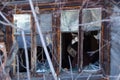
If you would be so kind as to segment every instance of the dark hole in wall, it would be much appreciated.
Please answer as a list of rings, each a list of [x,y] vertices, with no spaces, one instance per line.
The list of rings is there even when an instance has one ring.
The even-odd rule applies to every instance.
[[[26,67],[26,63],[25,52],[24,48],[19,48],[18,52],[19,64],[19,72],[26,72],[27,71]],[[32,67],[30,66],[31,64],[31,49],[29,48],[27,48],[28,54],[29,63],[29,67]]]
[[[99,32],[97,31],[88,31],[90,32],[85,32],[84,34],[83,47],[83,67],[88,66],[90,64],[94,64],[95,62],[99,62],[99,51],[98,51],[94,53],[93,52],[99,49],[99,40],[94,37],[96,34],[97,36]]]
[[[49,67],[48,61],[46,57],[45,52],[43,48],[43,47],[38,46],[37,49],[37,72],[48,72],[50,68]],[[47,49],[50,57],[52,60],[52,57],[51,52],[52,54],[51,50],[51,46],[47,46]]]
[[[61,51],[61,54],[62,54],[62,68],[67,68],[68,69],[70,68],[69,59],[68,59],[68,56],[70,56],[71,63],[73,68],[74,68],[77,62],[76,61],[77,58],[76,58],[76,55],[74,56],[74,55],[72,55],[68,52],[68,47],[70,46],[73,49],[77,52],[77,48],[78,48],[78,42],[75,42],[74,44],[71,43],[73,38],[74,39],[75,37],[78,37],[73,35],[74,35],[77,35],[77,33],[66,32],[66,33],[64,32],[61,34],[61,49],[62,51]],[[74,35],[71,34],[74,34]],[[77,54],[77,53],[76,53]]]
[[[47,60],[45,53],[44,48],[40,46],[37,46],[37,60],[39,60],[41,62],[45,62],[45,60]],[[51,59],[52,57],[50,47],[51,46],[47,46],[47,49],[50,56]]]
[[[19,48],[18,54],[19,58],[19,65],[20,69],[19,67],[19,72],[26,72],[26,63],[25,56],[25,52],[24,48]],[[39,46],[37,46],[37,62],[40,62],[36,64],[39,65],[36,67],[40,68],[41,64],[42,66],[44,62],[45,63],[47,60],[43,47]],[[26,49],[28,50],[29,66],[30,68],[31,66],[31,48]],[[51,59],[52,57],[51,52],[49,46],[47,46],[47,49],[49,53],[50,57]],[[50,65],[47,64],[46,66],[48,67]]]

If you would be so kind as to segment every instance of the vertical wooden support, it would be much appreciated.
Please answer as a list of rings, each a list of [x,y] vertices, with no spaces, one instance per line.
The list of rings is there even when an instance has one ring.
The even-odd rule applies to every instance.
[[[55,64],[56,60],[55,62],[53,58],[53,60],[54,64],[53,62],[55,69],[58,75],[59,73],[59,68],[58,64],[56,64],[59,63],[59,65],[61,60],[60,59],[60,13],[55,11],[53,14],[52,19],[52,24],[53,38],[53,56],[55,56],[57,60],[57,62],[57,63],[56,62]]]
[[[34,23],[33,24],[32,22],[34,22],[33,19],[30,20],[32,20],[31,23],[32,27],[31,25],[31,72],[34,74],[36,70],[36,64],[37,56],[37,52],[36,39],[36,28]]]
[[[101,40],[101,49],[102,47],[101,52],[101,63],[102,67],[101,65],[104,76],[108,77],[108,76],[110,73],[110,42],[109,44],[110,40],[110,26],[107,25],[110,23],[105,22],[103,23],[102,24]],[[108,16],[110,15],[105,12],[102,12],[102,17],[103,19]],[[104,1],[103,7],[106,8],[106,5],[104,0],[103,3]]]
[[[104,71],[103,70],[104,74],[105,75],[109,75],[110,69],[110,45],[109,40],[110,42],[109,38],[110,40],[109,35],[109,27],[111,26],[108,27],[107,23],[104,23],[102,27],[102,34],[101,38],[102,36],[101,40],[102,38],[101,43],[101,49],[102,47],[101,54],[102,54],[101,57],[101,61],[102,67]],[[104,47],[104,48],[103,49],[103,47]]]
[[[10,26],[6,26],[6,48],[7,52],[9,52],[13,42],[13,35],[12,37],[13,33],[12,28]],[[12,22],[11,18],[9,16],[8,19]]]
[[[61,55],[60,51],[61,53],[60,48],[60,13],[57,12],[57,17],[56,22],[57,20],[56,25],[56,27],[57,31],[56,29],[57,35],[57,55],[58,63],[61,64],[60,62],[61,62],[60,56],[61,58],[60,53]],[[59,73],[59,66],[57,69],[57,73]],[[60,66],[61,68],[61,65]]]
[[[11,26],[6,26],[6,42],[5,40],[6,48],[7,53],[6,51],[7,55],[9,55],[10,50],[13,44],[13,37],[14,39],[13,34],[14,36],[13,30]],[[13,65],[13,73],[11,74],[15,75],[16,73],[16,64],[15,59],[12,65]],[[13,22],[13,18],[9,16],[9,17],[6,18],[11,22]]]

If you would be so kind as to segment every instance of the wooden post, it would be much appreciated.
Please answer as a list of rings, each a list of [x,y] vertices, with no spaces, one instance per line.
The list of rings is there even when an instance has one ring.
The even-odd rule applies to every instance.
[[[6,48],[7,52],[9,52],[13,42],[13,35],[12,37],[13,33],[12,28],[10,26],[6,26]],[[12,22],[11,18],[9,16],[8,19]]]
[[[34,74],[36,71],[36,65],[37,55],[37,51],[36,38],[36,30],[35,23],[32,23],[33,22],[34,22],[32,18],[31,21],[32,19],[31,24],[32,25],[31,28],[31,72]]]
[[[59,65],[58,67],[57,63],[54,63],[54,66],[57,74],[59,74],[60,70],[60,69],[58,68],[62,66],[61,65],[60,61],[61,63],[60,54],[60,13],[57,12],[57,10],[55,10],[52,17],[53,21],[52,19],[52,24],[53,38],[53,54],[56,58],[58,63],[60,64]],[[53,61],[55,62],[54,59]]]

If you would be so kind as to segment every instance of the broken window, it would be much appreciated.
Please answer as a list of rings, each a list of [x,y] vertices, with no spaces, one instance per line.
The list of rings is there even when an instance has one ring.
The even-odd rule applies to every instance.
[[[44,39],[46,44],[47,49],[51,58],[52,58],[52,54],[51,56],[52,52],[52,14],[51,13],[48,13],[44,14],[39,14],[38,17],[40,25],[41,30],[43,34]],[[37,35],[37,66],[36,70],[37,68],[36,72],[49,72],[50,70],[48,62],[43,48],[40,37],[41,36]]]
[[[100,68],[100,57],[99,53],[100,43],[100,36],[101,26],[101,22],[99,22],[101,19],[101,8],[86,8],[88,9],[83,9],[82,12],[82,22],[84,25],[82,28],[83,32],[84,30],[84,36],[83,34],[84,39],[82,44],[81,44],[83,47],[83,53],[79,53],[82,54],[84,55],[81,57],[83,57],[81,61],[83,61],[82,66],[84,70],[99,70]],[[61,12],[61,46],[62,62],[62,68],[68,68],[68,69],[70,68],[70,64],[68,56],[69,57],[70,57],[72,68],[73,66],[73,69],[78,67],[78,64],[80,64],[76,62],[78,61],[77,58],[79,57],[75,57],[78,55],[78,34],[77,30],[78,32],[79,20],[79,10],[66,10]],[[90,23],[92,24],[89,24]],[[87,25],[88,24],[90,25]]]
[[[15,26],[20,28],[24,30],[25,34],[26,41],[27,43],[26,42],[27,46],[29,60],[30,62],[30,58],[31,48],[30,50],[31,46],[31,36],[30,35],[31,31],[30,27],[31,29],[31,15],[29,14],[14,14],[14,19],[13,17],[14,23]],[[19,60],[19,68],[20,66],[19,71],[22,72],[26,72],[26,68],[25,53],[23,41],[21,34],[21,31],[19,29],[15,29],[14,32],[15,37],[17,41],[19,48],[18,52]],[[30,67],[30,64],[29,65]]]
[[[83,48],[83,67],[86,71],[86,69],[89,70],[98,70],[99,68],[99,39],[96,37],[98,37],[100,32],[98,31],[91,31],[87,32],[84,32]]]
[[[79,18],[79,10],[64,10],[62,11],[61,12],[61,27],[60,25],[61,33],[61,55],[62,59],[61,57],[62,61],[61,59],[62,63],[62,68],[69,69],[70,69],[70,63],[72,67],[74,70],[77,68],[77,62],[78,46],[78,34]]]
[[[101,8],[86,8],[88,9],[83,9],[82,12],[82,24],[85,26],[82,26],[83,34],[84,32],[83,38],[84,36],[83,43],[83,53],[82,60],[83,58],[82,62],[83,60],[82,66],[84,70],[99,70],[100,68],[100,50],[99,52],[100,46],[100,39],[101,41],[100,37],[101,27],[101,21],[100,23],[101,17]]]
[[[62,52],[61,50],[62,58],[62,68],[70,69],[70,63],[74,69],[77,68],[77,57],[76,59],[78,52],[77,50],[78,46],[78,33],[76,32],[71,32],[73,33],[69,32],[62,32],[61,35],[61,48]],[[70,57],[70,62],[69,60]]]

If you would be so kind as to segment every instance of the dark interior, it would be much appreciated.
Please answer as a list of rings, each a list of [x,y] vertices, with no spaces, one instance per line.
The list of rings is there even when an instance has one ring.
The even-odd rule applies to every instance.
[[[37,46],[37,68],[41,68],[42,65],[46,64],[45,66],[48,67],[50,66],[47,64],[46,63],[47,60],[43,47],[39,46]],[[18,54],[19,56],[19,68],[20,66],[19,71],[22,72],[26,72],[26,63],[25,56],[25,52],[24,48],[19,48]],[[30,64],[31,60],[31,48],[26,49],[28,50],[29,66],[30,68],[31,62]],[[49,47],[47,45],[47,47],[50,57],[52,57]]]
[[[99,51],[96,52],[96,53],[91,56],[91,54],[87,52],[95,51],[99,49],[99,41],[93,37],[95,36],[93,35],[97,35],[98,33],[98,31],[91,31],[89,32],[85,32],[84,34],[83,53],[83,67],[88,66],[90,64],[94,64],[95,62],[99,62]],[[61,41],[62,39],[61,44],[62,60],[62,68],[65,68],[70,69],[70,66],[68,56],[70,56],[71,63],[73,68],[76,67],[77,61],[77,55],[74,57],[69,54],[67,50],[67,49],[70,44],[73,49],[75,49],[78,53],[78,42],[77,42],[73,45],[71,45],[71,42],[74,37],[72,34],[76,34],[77,36],[77,33],[66,32],[62,32],[64,33],[61,33]],[[25,53],[24,49],[19,49],[19,55],[20,65],[19,63],[20,67],[20,72],[26,72],[26,69],[23,67],[26,67],[25,57]],[[42,63],[45,63],[46,59],[47,61],[43,48],[39,46],[37,48],[37,61],[39,61],[39,64],[41,67]],[[32,50],[28,49],[29,61],[30,63],[30,51]],[[48,50],[50,54],[51,54],[49,47],[47,47]],[[51,55],[49,56],[52,57]]]
[[[62,68],[66,68],[69,69],[70,67],[68,56],[70,56],[71,64],[72,62],[72,67],[74,68],[77,62],[76,63],[76,58],[71,56],[68,52],[67,49],[70,44],[72,47],[73,48],[77,51],[78,42],[73,45],[71,45],[71,42],[74,37],[73,37],[71,32],[65,32],[67,33],[64,32],[62,33],[61,34],[61,46],[62,52],[61,50],[62,54]],[[73,33],[76,34],[78,33]]]
[[[99,62],[99,51],[95,51],[99,49],[99,40],[98,40],[93,36],[98,34],[98,31],[90,31],[88,32],[84,32],[84,36],[83,45],[83,67],[88,66],[90,64],[94,64],[95,62]]]
[[[25,52],[24,48],[19,48],[18,52],[19,64],[19,72],[26,72],[27,71],[26,66],[26,62],[25,58],[26,60],[25,56]],[[27,49],[28,53],[29,65],[30,68],[31,62],[30,64],[31,60],[31,49],[29,48]]]
[[[99,51],[97,51],[99,48],[99,40],[94,37],[94,35],[96,35],[100,32],[96,31],[90,31],[88,32],[84,32],[83,48],[83,67],[85,67],[89,65],[90,64],[95,64],[96,62],[99,63]],[[77,55],[74,57],[69,54],[67,50],[67,49],[70,44],[72,47],[73,48],[78,52],[77,48],[78,50],[78,42],[77,42],[73,45],[71,45],[71,44],[72,39],[74,38],[71,32],[64,32],[62,33],[61,34],[61,41],[62,39],[61,44],[61,48],[62,52],[61,50],[62,54],[62,68],[66,68],[69,69],[70,67],[68,56],[70,56],[71,63],[73,68],[76,67],[77,61],[77,57],[76,57]],[[73,34],[78,34],[76,33],[75,33]],[[98,63],[97,66],[99,66]],[[96,53],[93,53],[94,52]]]
[[[37,64],[37,70],[43,70],[43,67],[45,70],[49,70],[49,65],[44,51],[43,47],[39,46],[37,46],[37,61],[36,66]],[[47,46],[47,48],[50,58],[52,59],[51,47],[49,46]]]

